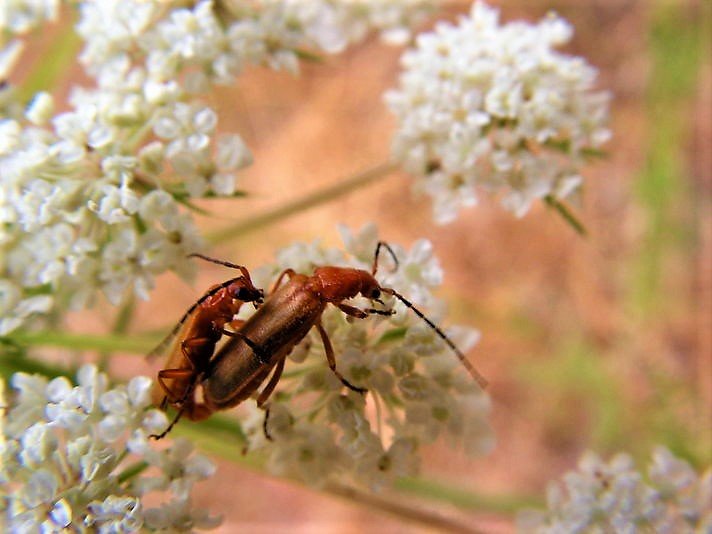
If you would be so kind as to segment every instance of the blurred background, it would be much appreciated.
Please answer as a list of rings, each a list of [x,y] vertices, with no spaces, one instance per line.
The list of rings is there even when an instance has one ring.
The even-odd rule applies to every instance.
[[[447,321],[479,328],[483,339],[468,356],[488,379],[498,446],[490,456],[474,460],[442,443],[428,449],[420,478],[401,482],[394,491],[368,503],[365,496],[314,490],[264,474],[216,429],[207,424],[185,426],[182,430],[218,456],[218,475],[196,487],[199,502],[226,517],[220,532],[426,532],[436,528],[426,517],[449,518],[448,530],[510,532],[515,509],[543,504],[546,484],[574,467],[583,450],[593,450],[607,457],[624,450],[645,467],[656,444],[663,444],[699,468],[710,465],[712,441],[712,213],[710,3],[690,1],[622,0],[510,0],[490,3],[501,9],[501,20],[537,20],[553,9],[573,24],[576,34],[567,52],[583,56],[600,70],[599,87],[612,91],[612,139],[606,158],[586,168],[584,202],[576,210],[589,233],[582,239],[554,212],[538,204],[522,219],[515,218],[487,196],[447,227],[432,223],[430,200],[412,195],[410,178],[402,173],[389,175],[356,191],[268,227],[219,242],[209,253],[253,268],[271,261],[276,250],[296,240],[340,246],[337,223],[357,229],[370,220],[378,224],[383,239],[408,246],[421,237],[432,240],[446,276],[439,295],[451,306]],[[257,216],[387,160],[394,121],[382,101],[383,91],[396,85],[400,49],[384,46],[374,38],[340,56],[304,66],[300,77],[253,68],[233,87],[219,89],[206,100],[219,111],[221,130],[240,132],[254,152],[255,164],[242,174],[239,187],[249,193],[245,198],[202,202],[213,215],[198,220],[207,233]],[[203,264],[192,288],[169,274],[161,278],[150,302],[138,304],[128,335],[167,331],[205,288],[226,278],[223,269]],[[69,317],[69,327],[77,333],[110,331],[117,310],[106,305]],[[111,360],[116,376],[155,372],[156,368],[134,353]],[[43,58],[52,48],[51,32],[31,37],[31,57]],[[454,20],[470,3],[448,3],[439,18]],[[82,78],[79,70],[64,75],[57,97]]]

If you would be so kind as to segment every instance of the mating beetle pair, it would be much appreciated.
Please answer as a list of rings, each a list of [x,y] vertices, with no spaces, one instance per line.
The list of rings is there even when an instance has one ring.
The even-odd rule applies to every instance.
[[[240,276],[213,287],[189,309],[171,333],[151,354],[162,353],[170,340],[176,338],[163,370],[159,371],[153,401],[163,409],[172,404],[179,412],[165,431],[152,437],[159,439],[167,434],[184,413],[190,420],[203,420],[214,412],[235,406],[252,396],[272,372],[270,380],[257,396],[257,405],[262,407],[274,390],[282,374],[286,358],[314,326],[318,331],[323,343],[329,367],[346,387],[360,393],[367,391],[351,383],[336,369],[336,360],[330,340],[321,323],[321,317],[328,304],[333,304],[347,315],[362,319],[372,314],[393,315],[394,311],[374,308],[360,309],[342,302],[359,295],[383,305],[379,297],[383,294],[395,296],[422,319],[447,343],[477,383],[483,388],[487,383],[444,332],[395,289],[381,286],[375,278],[380,250],[386,248],[398,265],[395,253],[385,242],[378,242],[371,272],[359,269],[331,266],[317,267],[311,276],[296,273],[291,268],[282,272],[268,297],[253,285],[249,272],[245,267],[196,254],[192,256],[240,270]],[[243,304],[252,302],[258,310],[247,321],[233,320]],[[216,345],[223,335],[231,338],[215,353]],[[202,384],[203,397],[200,403],[196,397],[197,384]]]

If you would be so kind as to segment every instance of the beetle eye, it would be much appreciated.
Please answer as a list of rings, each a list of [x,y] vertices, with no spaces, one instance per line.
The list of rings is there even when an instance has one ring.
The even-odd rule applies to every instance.
[[[374,300],[379,298],[381,293],[379,289],[374,289],[371,293],[370,298]]]
[[[236,298],[243,301],[248,299],[249,297],[249,292],[246,288],[242,287],[238,289],[236,296]]]

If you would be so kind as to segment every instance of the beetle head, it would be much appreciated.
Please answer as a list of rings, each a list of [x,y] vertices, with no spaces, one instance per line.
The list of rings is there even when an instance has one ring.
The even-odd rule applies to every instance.
[[[377,281],[373,277],[369,275],[368,277],[364,276],[362,280],[362,286],[360,292],[363,296],[371,300],[375,301],[380,302],[381,288]]]
[[[253,302],[261,304],[264,299],[264,294],[263,290],[257,288],[252,285],[251,281],[242,278],[235,283],[231,285],[229,289],[232,297],[243,302]]]

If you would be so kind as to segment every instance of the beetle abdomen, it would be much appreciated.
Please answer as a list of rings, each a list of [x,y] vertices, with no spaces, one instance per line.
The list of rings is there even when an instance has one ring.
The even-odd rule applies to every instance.
[[[304,288],[304,280],[300,277],[295,277],[273,294],[242,327],[238,333],[250,340],[249,344],[241,337],[233,337],[218,351],[210,366],[211,367],[203,384],[206,402],[220,408],[237,405],[254,393],[278,361],[288,356],[294,346],[303,339],[318,320],[326,305],[320,298]]]

